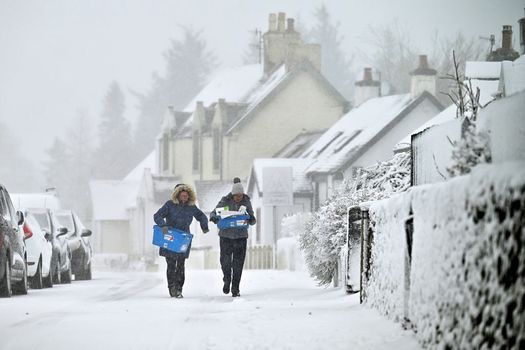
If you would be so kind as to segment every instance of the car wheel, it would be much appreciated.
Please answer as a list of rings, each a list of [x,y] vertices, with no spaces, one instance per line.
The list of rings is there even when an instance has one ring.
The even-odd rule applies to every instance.
[[[84,279],[87,280],[91,280],[92,278],[91,264],[90,262],[88,266],[84,272]]]
[[[34,289],[42,289],[43,287],[42,268],[41,259],[39,259],[39,260],[36,273],[34,274],[36,275],[32,277],[31,282],[31,287]]]
[[[53,281],[54,277],[53,276],[55,273],[55,269],[50,263],[49,270],[49,274],[43,279],[44,285],[44,287],[48,288],[52,288],[53,286]]]
[[[61,264],[59,260],[57,260],[57,262],[55,266],[53,281],[54,284],[60,284],[62,283],[61,272]]]
[[[28,284],[27,265],[27,261],[25,261],[24,264],[23,276],[22,280],[15,285],[13,291],[18,294],[25,295],[28,293]]]
[[[9,257],[7,255],[5,266],[4,277],[0,283],[0,296],[5,297],[11,297],[12,295],[11,280],[11,270],[9,261]]]
[[[66,271],[62,272],[61,277],[61,282],[66,284],[70,284],[72,280],[72,270],[71,263],[69,260],[68,268]]]

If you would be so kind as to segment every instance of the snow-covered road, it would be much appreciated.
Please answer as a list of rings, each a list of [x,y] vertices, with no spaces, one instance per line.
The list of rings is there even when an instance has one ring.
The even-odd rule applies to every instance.
[[[0,349],[205,349],[420,349],[412,333],[404,330],[399,325],[381,316],[375,311],[359,305],[358,295],[348,296],[340,289],[318,287],[304,272],[245,270],[241,287],[241,299],[222,294],[221,273],[217,270],[187,270],[183,299],[175,299],[168,296],[163,273],[138,273],[94,272],[93,281],[80,281],[43,290],[30,290],[28,296],[16,296],[10,299],[0,299]]]

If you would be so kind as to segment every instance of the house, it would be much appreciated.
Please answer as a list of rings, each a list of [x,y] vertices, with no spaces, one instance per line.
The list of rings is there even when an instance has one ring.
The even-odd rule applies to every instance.
[[[362,81],[356,83],[356,99],[358,106],[346,114],[327,131],[300,156],[314,160],[305,171],[312,182],[314,194],[314,208],[318,208],[331,194],[334,187],[345,178],[352,177],[355,170],[392,157],[394,146],[410,131],[421,125],[439,113],[444,108],[434,96],[436,88],[436,71],[428,67],[426,56],[422,55],[419,60],[419,67],[412,72],[411,93],[379,97],[380,86],[378,82],[374,83],[370,69],[365,69]]]
[[[497,62],[466,62],[465,77],[465,83],[480,92],[480,104],[483,108],[479,111],[478,120],[479,129],[488,132],[490,139],[492,158],[493,163],[513,159],[523,159],[520,155],[525,149],[522,142],[524,131],[520,116],[520,112],[523,117],[523,109],[513,96],[525,90],[525,56],[523,55],[513,62],[509,61]],[[418,185],[444,181],[449,177],[446,169],[452,165],[452,143],[460,140],[462,136],[463,120],[457,118],[457,109],[456,105],[452,105],[420,127],[413,131],[395,147],[402,150],[408,145],[411,149],[413,159],[412,174],[412,185]],[[494,116],[496,110],[501,112],[499,118]]]
[[[304,43],[294,27],[294,20],[289,18],[285,27],[285,13],[270,14],[268,31],[263,35],[264,47],[264,60],[262,65],[252,65],[226,69],[218,73],[183,111],[168,109],[157,144],[161,174],[179,177],[184,182],[193,184],[197,181],[228,181],[237,176],[244,179],[248,176],[254,158],[273,157],[295,138],[329,129],[348,109],[348,103],[334,87],[319,73],[321,56],[319,45]]]
[[[278,239],[282,237],[281,228],[281,221],[283,217],[300,212],[310,212],[313,208],[313,189],[305,171],[312,161],[311,159],[299,158],[260,158],[254,159],[247,185],[246,193],[251,197],[252,206],[258,221],[256,225],[252,230],[249,239],[249,244],[253,246],[260,245],[274,245]],[[292,200],[290,205],[280,206],[271,206],[266,204],[264,195],[271,190],[270,184],[265,184],[263,174],[266,168],[276,168],[289,169],[291,173],[291,184]]]

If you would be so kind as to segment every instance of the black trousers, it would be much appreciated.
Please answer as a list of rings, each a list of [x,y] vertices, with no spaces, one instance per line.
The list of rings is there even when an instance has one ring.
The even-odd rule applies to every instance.
[[[185,278],[185,256],[179,257],[166,257],[167,267],[167,274],[168,288],[174,287],[181,291],[184,284]]]
[[[246,253],[247,242],[247,238],[232,239],[220,237],[220,260],[223,273],[223,281],[226,282],[231,283],[232,287],[232,292],[238,292]]]

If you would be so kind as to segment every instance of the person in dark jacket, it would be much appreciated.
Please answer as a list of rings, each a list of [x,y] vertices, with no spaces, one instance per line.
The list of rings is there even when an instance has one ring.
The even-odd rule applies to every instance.
[[[174,189],[170,200],[165,203],[154,215],[154,220],[157,225],[161,227],[164,234],[168,233],[168,227],[174,228],[186,232],[190,232],[190,224],[194,218],[200,222],[200,226],[204,234],[208,232],[208,220],[205,214],[195,205],[196,197],[194,190],[189,185],[183,184],[178,184]],[[189,257],[191,244],[186,253],[176,253],[161,247],[158,255],[166,257],[167,267],[167,277],[169,293],[172,297],[182,298],[182,289],[185,279],[185,259]]]
[[[248,233],[247,228],[230,228],[219,230],[220,244],[220,261],[223,274],[223,293],[227,295],[230,291],[230,284],[233,297],[240,297],[240,292],[239,287],[245,258],[246,252]],[[255,225],[256,221],[249,196],[244,193],[243,187],[239,178],[235,178],[231,192],[220,200],[216,207],[210,214],[210,220],[216,224],[219,222],[220,218],[215,209],[228,207],[228,211],[244,211],[249,216],[248,225]]]

